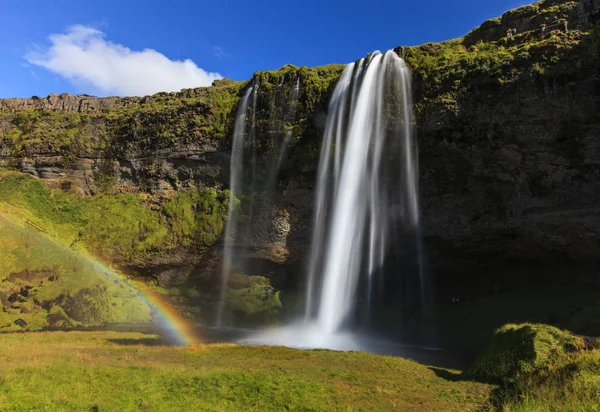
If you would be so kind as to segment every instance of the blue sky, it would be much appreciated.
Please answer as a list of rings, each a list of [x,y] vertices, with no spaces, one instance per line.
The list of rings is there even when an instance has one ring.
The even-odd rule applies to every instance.
[[[310,66],[353,61],[374,50],[385,50],[401,45],[413,45],[461,36],[487,19],[501,15],[506,10],[526,4],[528,0],[430,0],[426,1],[370,0],[305,0],[301,1],[249,0],[188,1],[176,0],[0,0],[0,97],[31,97],[64,92],[100,95],[136,95],[208,84],[220,76],[241,80],[250,78],[254,71],[276,69],[287,63]]]

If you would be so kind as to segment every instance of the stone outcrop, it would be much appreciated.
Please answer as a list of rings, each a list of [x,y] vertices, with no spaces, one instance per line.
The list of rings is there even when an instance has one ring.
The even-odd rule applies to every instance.
[[[139,97],[105,97],[101,98],[87,95],[73,95],[69,93],[55,94],[51,94],[45,98],[36,96],[29,98],[16,98],[0,99],[0,110],[11,112],[26,110],[33,110],[52,111],[64,113],[100,113],[109,109],[120,108],[137,105],[151,103],[156,101],[174,99],[182,99],[192,97],[196,94],[194,89],[184,89],[179,92],[164,92],[149,96]],[[222,79],[214,82],[213,86],[217,86],[227,85],[233,82],[229,79]]]
[[[5,109],[11,112],[22,110],[35,110],[56,111],[64,113],[97,113],[109,108],[118,107],[124,107],[131,103],[135,102],[138,98],[121,98],[117,97],[101,98],[84,95],[79,95],[75,96],[71,94],[65,93],[59,95],[55,94],[51,94],[45,98],[35,96],[31,98],[18,98],[0,99],[0,109]]]
[[[464,41],[465,45],[474,45],[481,41],[497,41],[505,37],[511,38],[518,34],[537,32],[542,33],[554,30],[568,31],[570,29],[586,29],[597,22],[600,18],[600,0],[592,0],[568,1],[562,0],[545,0],[507,12],[502,17],[488,20],[465,36]]]
[[[197,184],[212,186],[224,180],[228,174],[229,155],[221,151],[208,152],[200,150],[188,150],[157,153],[153,156],[136,156],[128,158],[84,157],[71,158],[61,155],[36,155],[19,158],[0,158],[0,167],[14,168],[44,180],[53,188],[66,188],[74,188],[86,195],[96,194],[99,187],[98,175],[114,176],[114,183],[118,186],[117,190],[126,192],[151,191],[161,195],[186,186]]]

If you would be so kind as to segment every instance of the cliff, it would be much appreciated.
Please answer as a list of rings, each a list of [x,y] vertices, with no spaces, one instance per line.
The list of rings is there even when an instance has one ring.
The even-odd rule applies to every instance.
[[[441,43],[395,49],[412,67],[420,154],[420,180],[425,244],[432,271],[478,272],[515,261],[570,265],[595,263],[600,255],[600,145],[597,137],[600,132],[600,53],[599,0],[562,1],[546,0],[511,11],[485,23],[462,38]],[[221,81],[210,87],[138,98],[100,98],[64,95],[41,98],[0,100],[0,166],[17,169],[46,180],[52,188],[74,187],[87,196],[108,192],[139,193],[152,208],[160,207],[177,192],[199,185],[220,190],[227,188],[232,127],[237,102],[249,83]],[[300,78],[299,109],[294,120],[284,126],[293,132],[293,147],[279,177],[278,194],[272,215],[264,217],[262,239],[254,242],[259,256],[280,262],[300,259],[306,252],[313,200],[314,176],[328,99],[342,67],[334,66],[310,69],[287,66],[278,71],[257,73],[255,79],[260,80],[258,128],[264,154],[273,147],[269,143],[280,91],[291,90]],[[152,260],[179,246],[178,242],[154,252]],[[283,235],[275,229],[286,226]]]
[[[598,136],[600,131],[599,29],[600,5],[598,1],[564,1],[548,0],[510,11],[498,19],[490,20],[461,39],[399,50],[414,69],[419,137],[423,218],[430,243],[429,252],[456,259],[456,271],[485,268],[485,261],[490,269],[507,260],[536,261],[553,270],[556,264],[572,264],[596,261],[600,251],[599,166]],[[453,266],[448,260],[441,260],[446,271]]]

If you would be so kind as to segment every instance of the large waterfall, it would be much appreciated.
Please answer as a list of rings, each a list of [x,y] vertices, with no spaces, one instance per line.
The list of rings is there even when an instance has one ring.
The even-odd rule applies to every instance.
[[[410,71],[405,62],[392,51],[383,54],[377,52],[346,67],[331,97],[320,157],[306,299],[306,307],[303,320],[282,330],[271,331],[247,341],[305,347],[354,348],[353,338],[348,332],[356,322],[357,312],[362,311],[369,320],[372,302],[381,297],[385,276],[416,276],[417,287],[410,292],[419,295],[423,289],[419,220],[417,147],[413,131],[414,123],[412,111]],[[391,255],[402,255],[413,254],[411,268],[389,263]],[[409,245],[405,251],[393,250],[405,244]],[[423,301],[420,295],[412,299]]]
[[[410,92],[410,71],[401,58],[391,51],[385,54],[375,53],[368,59],[347,66],[337,86],[331,101],[322,150],[317,189],[317,199],[312,252],[310,259],[309,286],[307,302],[307,318],[315,317],[320,329],[325,333],[333,333],[339,330],[353,308],[361,274],[366,274],[367,290],[360,294],[371,302],[375,278],[383,266],[391,228],[399,219],[406,227],[415,228],[419,223],[416,167],[416,146],[413,140]],[[315,277],[322,277],[322,285],[318,289]]]

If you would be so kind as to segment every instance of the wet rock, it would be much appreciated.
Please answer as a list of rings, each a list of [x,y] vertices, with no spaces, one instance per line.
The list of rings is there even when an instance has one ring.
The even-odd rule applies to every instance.
[[[11,303],[17,302],[19,299],[19,294],[17,293],[13,293],[8,297],[8,301]]]
[[[21,327],[21,328],[25,328],[27,325],[27,323],[22,319],[18,319],[14,321],[14,325],[15,324]]]
[[[188,278],[193,268],[191,267],[182,266],[180,267],[176,267],[161,271],[157,276],[157,282],[159,287],[168,288],[178,286],[183,284]]]

